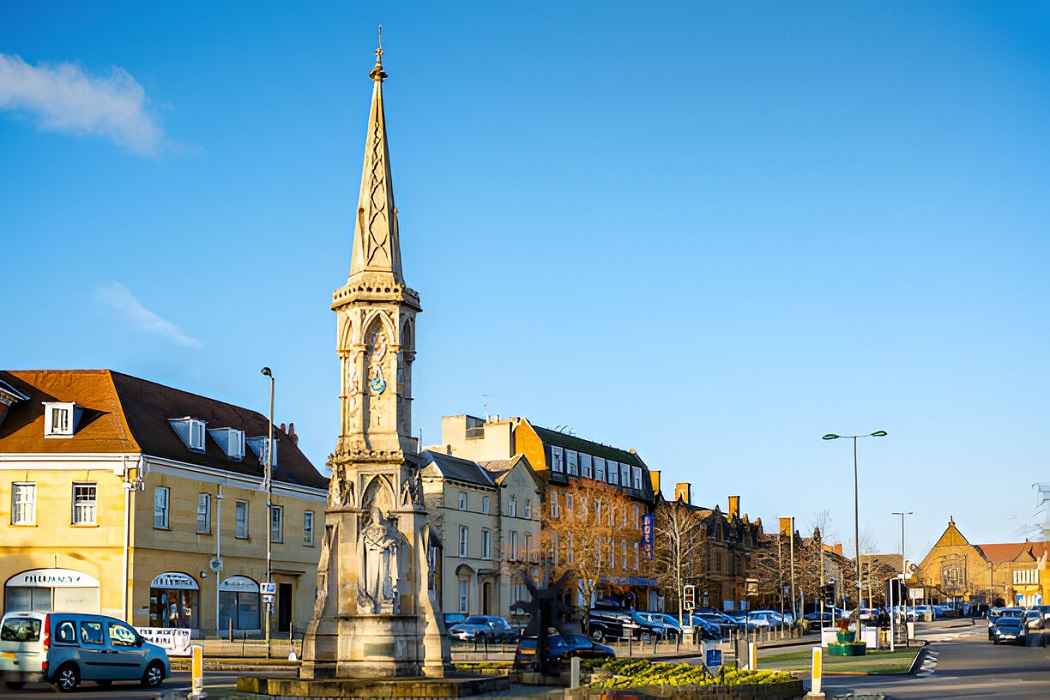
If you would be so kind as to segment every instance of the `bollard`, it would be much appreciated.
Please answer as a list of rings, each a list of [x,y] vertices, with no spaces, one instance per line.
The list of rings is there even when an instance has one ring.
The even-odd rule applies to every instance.
[[[190,700],[202,700],[207,697],[203,685],[203,646],[198,644],[191,647],[191,687]]]
[[[819,645],[812,648],[811,675],[811,689],[805,698],[818,699],[826,697],[822,691],[822,649]]]
[[[572,656],[570,663],[570,689],[578,689],[580,685],[580,657],[576,656]]]
[[[757,642],[749,642],[748,647],[748,669],[752,671],[758,670],[757,646]]]

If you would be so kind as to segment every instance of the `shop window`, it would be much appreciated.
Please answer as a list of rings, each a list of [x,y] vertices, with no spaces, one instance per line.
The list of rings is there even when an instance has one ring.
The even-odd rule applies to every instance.
[[[260,592],[258,583],[246,576],[230,576],[220,584],[220,625],[221,629],[227,629],[231,626],[236,630],[257,630],[261,628],[260,603]]]
[[[189,575],[177,572],[166,572],[155,577],[151,583],[149,596],[150,606],[150,626],[168,628],[196,628],[199,608],[199,587],[196,581]]]

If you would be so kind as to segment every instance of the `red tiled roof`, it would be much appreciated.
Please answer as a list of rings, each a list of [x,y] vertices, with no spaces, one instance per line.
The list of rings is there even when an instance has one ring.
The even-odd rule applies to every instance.
[[[988,560],[994,563],[1003,563],[1016,560],[1025,550],[1031,549],[1033,555],[1037,560],[1048,548],[1048,543],[1039,541],[1027,542],[1017,543],[1004,543],[982,544],[976,545]]]

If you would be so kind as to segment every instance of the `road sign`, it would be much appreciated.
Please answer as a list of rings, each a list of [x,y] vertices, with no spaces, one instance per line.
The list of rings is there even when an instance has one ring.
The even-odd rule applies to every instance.
[[[705,651],[705,665],[710,670],[714,671],[721,667],[723,662],[721,649],[715,648],[707,648]]]
[[[272,595],[276,594],[276,583],[272,582],[264,582],[260,584],[260,592],[265,595]]]
[[[263,594],[262,598],[264,603],[268,605],[273,604],[274,600],[274,594]]]
[[[223,570],[223,563],[221,559],[217,558],[212,558],[209,562],[209,567],[212,571],[217,573]]]

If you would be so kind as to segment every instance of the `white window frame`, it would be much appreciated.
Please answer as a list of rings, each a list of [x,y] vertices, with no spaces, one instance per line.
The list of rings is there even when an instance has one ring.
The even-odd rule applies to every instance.
[[[619,486],[619,463],[611,460],[607,462],[608,483]]]
[[[45,437],[71,437],[74,433],[75,409],[75,403],[69,402],[44,402],[45,408]]]
[[[196,507],[196,530],[197,534],[210,534],[212,525],[211,520],[212,519],[211,512],[211,494],[207,492],[199,492]]]
[[[270,521],[269,526],[271,543],[280,544],[284,542],[284,507],[280,505],[275,505],[271,504],[270,509]],[[276,522],[276,533],[275,530],[275,520]]]
[[[565,500],[566,508],[569,512],[574,510],[574,497],[572,493],[565,493]]]
[[[570,475],[579,475],[579,464],[578,460],[579,456],[578,452],[574,450],[565,450],[566,472]]]
[[[531,561],[532,553],[532,535],[526,532],[524,535],[524,551],[525,549],[524,558],[527,561]]]
[[[459,612],[465,614],[469,614],[470,582],[469,578],[461,576],[458,579],[458,594]]]
[[[531,499],[526,497],[524,507],[524,518],[531,518],[532,516]]]
[[[467,493],[464,491],[460,491],[458,497],[458,509],[461,511],[466,511],[468,503],[467,497]]]
[[[482,495],[482,513],[487,514],[490,512],[490,500],[488,495]]]
[[[640,548],[640,542],[635,541],[633,545],[634,555],[634,569],[637,571],[640,567],[640,558],[639,554]],[[692,564],[692,559],[690,563]]]
[[[36,525],[36,482],[13,482],[11,497],[11,524],[17,526],[29,526]],[[29,494],[31,498],[19,500],[17,496],[21,493]],[[26,511],[28,511],[28,517],[26,517]]]
[[[580,475],[586,478],[593,478],[593,459],[591,455],[584,453],[579,453]]]
[[[621,540],[621,563],[623,570],[628,570],[628,544],[626,540]]]
[[[96,482],[74,482],[72,485],[71,498],[71,523],[74,525],[96,525],[98,513],[98,486]],[[89,501],[83,501],[83,505],[78,505],[77,493],[79,489],[88,489],[92,489],[94,497]]]
[[[488,529],[482,529],[482,545],[481,558],[488,560],[492,558],[492,532]]]
[[[250,539],[250,503],[246,500],[236,500],[234,508],[235,520],[235,539],[247,540]],[[242,510],[244,514],[243,521],[238,519],[237,515]],[[242,530],[242,521],[243,523],[243,533]]]
[[[306,510],[304,513],[304,524],[303,528],[304,546],[314,546],[315,542],[315,513],[311,510]]]
[[[564,452],[562,447],[558,446],[551,446],[551,469],[553,472],[560,473],[564,472]]]
[[[557,491],[552,490],[550,493],[550,499],[551,503],[550,508],[550,514],[552,518],[560,518],[560,509],[558,495]]]
[[[171,491],[170,487],[164,486],[157,486],[154,488],[153,509],[153,525],[154,529],[169,530],[170,526]],[[160,513],[163,517],[162,524],[158,525],[158,496],[163,494],[163,509]]]
[[[642,471],[641,467],[633,466],[632,469],[634,489],[641,491],[643,489],[642,476]]]
[[[517,561],[519,557],[518,548],[517,532],[512,530],[509,534],[509,547],[510,551],[508,559],[512,561]]]
[[[511,494],[509,497],[508,509],[510,517],[517,517],[517,499],[515,494]]]
[[[594,479],[605,483],[606,477],[606,459],[599,457],[593,457],[594,473]]]
[[[467,558],[469,555],[469,528],[464,525],[460,525],[459,530],[458,552],[460,558]]]
[[[630,465],[623,463],[619,463],[620,469],[621,482],[620,486],[624,488],[628,488],[631,486],[630,481]]]

